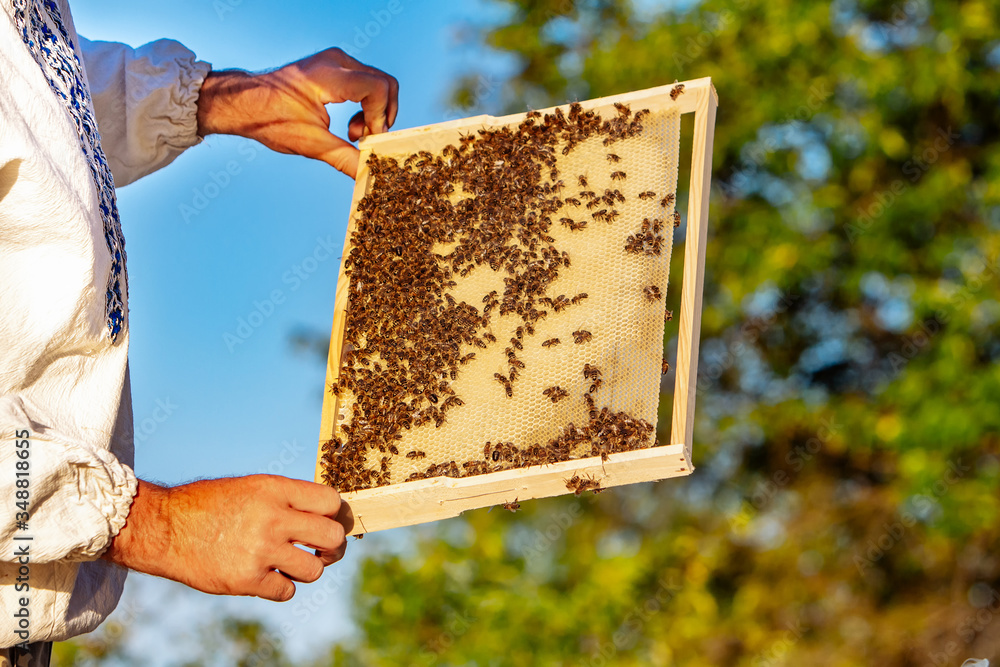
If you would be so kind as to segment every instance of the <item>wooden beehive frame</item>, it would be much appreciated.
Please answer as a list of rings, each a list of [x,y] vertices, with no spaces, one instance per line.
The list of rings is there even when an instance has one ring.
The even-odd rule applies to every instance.
[[[689,475],[693,470],[691,451],[693,436],[712,158],[717,96],[709,77],[684,82],[684,91],[675,104],[681,114],[694,113],[694,119],[687,227],[685,243],[670,444],[634,451],[610,454],[604,462],[600,456],[460,478],[435,477],[343,494],[351,510],[342,514],[352,535],[455,517],[467,510],[511,502],[567,494],[566,480],[575,475],[596,479],[603,488]],[[390,144],[392,153],[420,151],[432,133],[460,128],[470,130],[507,125],[523,120],[523,113],[504,117],[481,116],[368,137],[360,143],[360,165],[353,197],[345,247],[346,256],[355,227],[355,209],[370,187],[366,159],[376,148]],[[338,282],[326,380],[328,386],[339,379],[348,303],[348,281],[342,264]],[[340,399],[327,390],[324,401],[315,480],[322,484],[322,446],[333,437]],[[651,98],[668,94],[676,83],[663,87],[581,102],[585,109],[608,106],[616,102],[641,106]]]

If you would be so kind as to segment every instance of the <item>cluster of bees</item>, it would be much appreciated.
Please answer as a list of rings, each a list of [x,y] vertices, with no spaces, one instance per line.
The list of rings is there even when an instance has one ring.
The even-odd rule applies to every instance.
[[[507,372],[493,376],[510,398],[525,364],[519,355],[540,320],[583,302],[588,294],[548,296],[548,287],[572,261],[567,252],[558,249],[549,231],[559,223],[573,232],[583,231],[590,221],[612,224],[621,215],[615,206],[626,201],[621,190],[592,191],[585,175],[574,179],[580,190],[571,194],[557,167],[557,151],[565,155],[585,139],[600,136],[605,146],[642,134],[647,109],[633,113],[627,105],[617,103],[615,117],[608,119],[575,103],[547,115],[530,111],[520,124],[465,135],[436,155],[424,150],[400,160],[373,154],[368,158],[369,190],[357,205],[350,251],[343,264],[349,280],[347,318],[339,377],[328,389],[351,407],[349,423],[339,425],[341,434],[323,445],[323,480],[344,492],[391,484],[390,462],[399,455],[404,431],[432,423],[438,428],[447,422],[449,412],[464,404],[451,385],[479,351],[498,343],[495,316],[515,315],[520,321],[506,347]],[[590,420],[585,427],[568,426],[548,444],[519,448],[510,443],[487,444],[483,460],[439,463],[409,476],[414,479],[443,475],[458,477],[569,459],[581,445],[592,456],[649,446],[653,426],[624,414],[596,409],[591,393],[602,383],[597,369],[590,392],[585,394]],[[455,299],[449,291],[479,266],[504,274],[504,289],[486,294],[481,308]],[[642,248],[663,247],[662,221],[643,223],[653,240],[641,242]],[[554,402],[567,398],[570,393],[556,385],[544,394]],[[572,331],[573,344],[583,345],[593,338],[589,330]],[[613,166],[612,181],[623,182],[628,174]],[[404,452],[412,462],[426,457],[423,451]],[[664,208],[674,202],[672,193],[659,200]],[[548,349],[561,343],[559,337],[541,343]],[[608,152],[608,163],[614,166],[621,158]],[[657,196],[650,191],[639,196],[645,200]],[[441,246],[450,247],[445,255],[434,251]]]
[[[568,460],[573,457],[599,456],[604,460],[614,453],[643,449],[656,445],[653,438],[654,426],[645,420],[636,419],[624,412],[613,412],[607,408],[597,410],[592,397],[587,392],[584,399],[590,408],[588,422],[581,427],[571,423],[561,429],[560,434],[544,445],[536,443],[522,448],[509,441],[487,442],[483,450],[483,460],[467,461],[460,467],[455,461],[429,466],[426,470],[412,473],[405,481],[411,481],[444,475],[455,477],[482,474],[536,465],[544,465]]]

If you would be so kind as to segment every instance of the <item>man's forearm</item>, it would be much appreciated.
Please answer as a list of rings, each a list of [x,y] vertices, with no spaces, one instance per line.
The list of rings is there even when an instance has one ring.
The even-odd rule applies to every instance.
[[[170,490],[139,479],[137,490],[125,524],[101,558],[141,572],[160,576],[166,576],[162,570],[165,558],[170,550],[170,537],[171,533],[168,498]]]
[[[244,98],[254,86],[253,75],[243,70],[215,70],[206,77],[201,89],[197,105],[198,135],[203,137],[213,134],[239,134],[239,123],[247,123],[247,113],[237,113],[238,108],[252,111],[254,104]]]

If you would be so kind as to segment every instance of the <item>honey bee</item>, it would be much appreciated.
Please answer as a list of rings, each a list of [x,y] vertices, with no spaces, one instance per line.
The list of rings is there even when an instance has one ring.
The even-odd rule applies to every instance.
[[[626,179],[626,173],[622,171],[616,171],[611,174],[612,180],[620,181]]]
[[[571,301],[572,305],[577,305],[590,296],[586,293],[580,293],[572,298]]]
[[[547,389],[543,390],[542,394],[549,398],[554,403],[555,403],[569,396],[568,391],[558,386],[554,386]]]
[[[584,330],[577,330],[572,333],[574,340],[575,344],[581,344],[589,341],[593,338],[591,332]]]
[[[675,101],[684,91],[684,84],[678,84],[671,90],[670,95],[671,99]]]
[[[643,292],[647,300],[651,302],[662,299],[662,295],[658,287],[654,285],[643,287]]]
[[[663,197],[660,201],[661,207],[665,208],[674,203],[675,199],[675,195],[673,193],[669,193]]]
[[[620,162],[621,158],[617,155],[612,153],[608,153],[607,156],[608,161],[612,163],[616,163]]]
[[[575,474],[572,478],[565,480],[566,488],[569,490],[574,491],[575,495],[580,495],[585,491],[599,489],[600,485],[598,481],[590,476],[583,478]]]
[[[487,340],[492,343],[495,343],[497,340],[495,336],[495,335],[490,332],[487,332],[483,334],[483,338]]]
[[[415,459],[424,458],[427,456],[423,451],[415,450],[407,453],[405,458],[411,459]]]
[[[674,224],[674,228],[678,228],[681,224],[682,220],[680,212],[676,211],[675,211],[673,215]]]
[[[518,339],[517,338],[513,338],[509,340],[511,340],[511,344],[518,350],[523,350],[523,346],[522,342]]]
[[[631,110],[629,106],[620,102],[615,102],[614,106],[620,115],[626,117],[631,114]]]
[[[509,511],[514,512],[518,511],[521,506],[516,497],[514,502],[507,502],[503,504],[503,508]]]
[[[564,201],[565,204],[579,207],[581,204],[580,200],[576,198],[566,198]]]
[[[665,322],[670,322],[673,318],[673,312],[670,310],[666,310],[665,313]]]
[[[525,117],[528,119],[535,119],[540,118],[543,116],[542,115],[539,111],[535,110],[530,110],[532,111],[527,112]]]
[[[589,393],[593,393],[597,391],[602,385],[602,380],[598,378],[594,382],[589,389]]]
[[[588,180],[585,175],[580,175],[578,178],[578,182],[581,188],[582,187],[588,187]]]
[[[547,348],[556,345],[560,343],[560,338],[552,338],[542,342],[542,346]]]
[[[665,374],[668,372],[670,367],[668,362],[666,358],[662,360],[661,369],[661,374]]]

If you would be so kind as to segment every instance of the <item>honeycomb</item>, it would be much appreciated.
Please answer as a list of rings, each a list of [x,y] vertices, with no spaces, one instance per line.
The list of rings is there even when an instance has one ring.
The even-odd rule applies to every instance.
[[[584,111],[578,103],[543,115],[533,111],[506,125],[469,130],[453,142],[394,152],[390,142],[369,158],[367,194],[357,203],[344,266],[351,285],[339,379],[329,389],[340,398],[335,429],[321,456],[325,481],[345,492],[440,475],[461,476],[653,446],[663,359],[665,301],[673,236],[680,136],[680,112],[676,106],[659,100],[652,110],[607,104]]]

